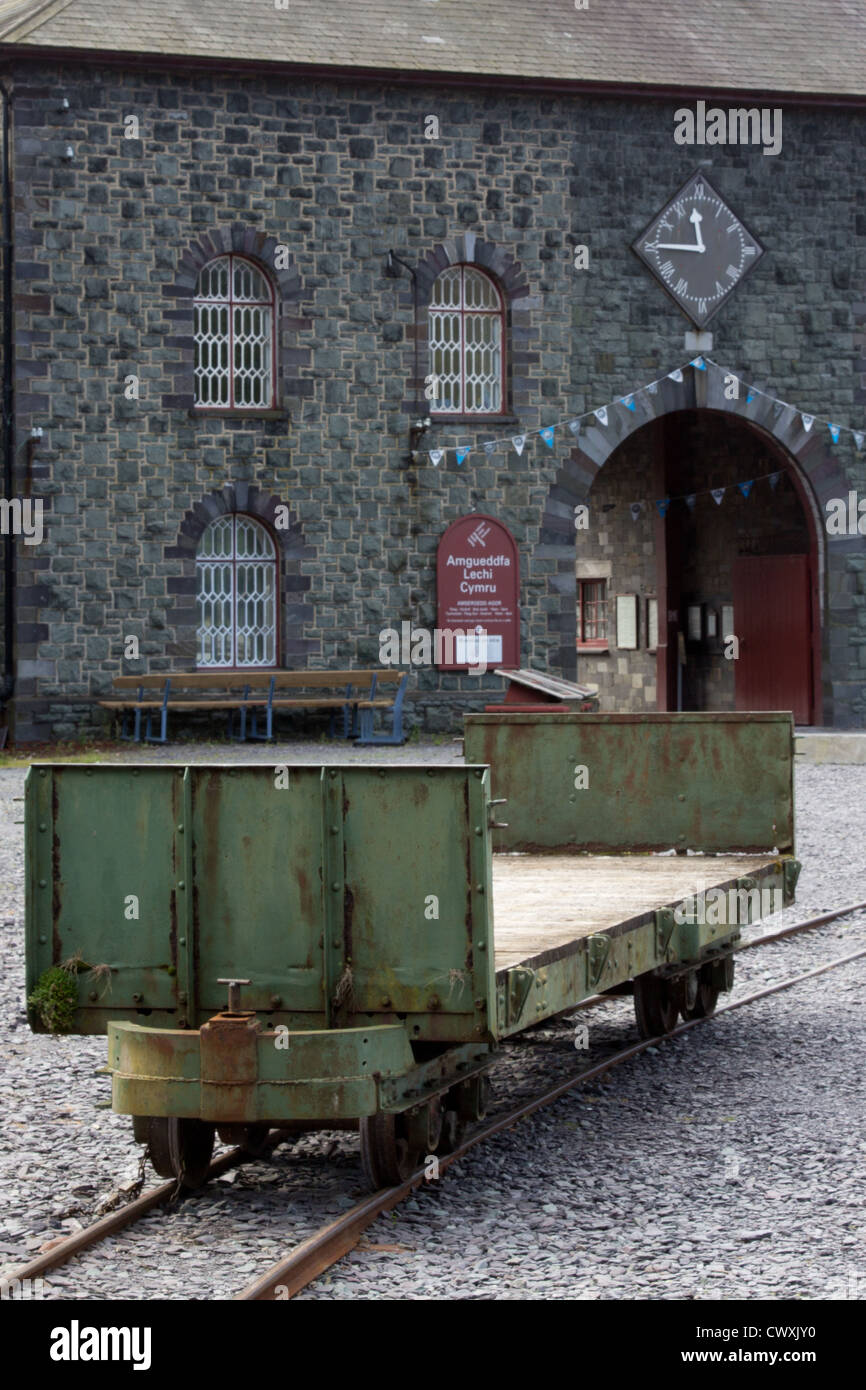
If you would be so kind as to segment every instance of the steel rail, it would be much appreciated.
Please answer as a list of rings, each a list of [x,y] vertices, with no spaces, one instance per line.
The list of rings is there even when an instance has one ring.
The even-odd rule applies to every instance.
[[[287,1285],[289,1298],[354,1247],[361,1233],[381,1214],[400,1202],[425,1179],[422,1169],[401,1186],[385,1189],[355,1205],[336,1222],[300,1243],[286,1260],[273,1267],[290,1271],[282,1281]],[[58,1243],[55,1247],[7,1274],[3,1282],[37,1277],[63,1265],[83,1250],[135,1223],[153,1209],[171,1201],[178,1189],[174,1178],[153,1188]],[[438,1156],[440,1170],[450,1165],[480,1141],[508,1127],[570,1089],[641,1052],[659,1039],[644,1041],[564,1083],[561,1087],[481,1130],[449,1155]],[[850,905],[759,938],[735,948],[738,952],[813,928],[866,907],[866,902]],[[206,1182],[249,1160],[251,1156],[238,1147],[214,1160],[207,1173]],[[813,972],[717,1009],[712,1017],[791,985],[850,959],[846,958]],[[273,1270],[235,1296],[239,1299],[267,1298],[268,1293],[252,1291],[262,1288]],[[566,1010],[570,1013],[610,1001],[617,996],[595,995]],[[289,1132],[278,1129],[267,1141],[261,1157],[279,1146]],[[673,1037],[706,1018],[680,1025],[665,1037]],[[295,1272],[295,1267],[308,1271],[302,1279]]]
[[[423,1166],[400,1186],[384,1189],[356,1205],[342,1216],[302,1242],[286,1257],[235,1296],[238,1301],[280,1301],[291,1298],[357,1245],[361,1233],[382,1214],[397,1205],[427,1180]],[[864,948],[773,986],[768,987],[725,1005],[710,1015],[683,1022],[666,1034],[641,1041],[611,1056],[548,1090],[472,1134],[450,1154],[437,1156],[439,1172],[463,1157],[476,1145],[515,1125],[583,1083],[593,1080],[660,1043],[676,1037],[723,1014],[756,1002],[865,956]]]
[[[5,1275],[2,1282],[21,1281],[39,1276],[66,1263],[84,1249],[101,1241],[139,1220],[154,1208],[169,1203],[178,1191],[177,1180],[173,1178],[142,1194],[81,1230],[64,1239],[50,1250],[43,1253],[25,1265]],[[214,1159],[208,1170],[206,1181],[217,1177],[244,1162],[252,1161],[253,1156],[241,1148],[236,1148]],[[266,1155],[282,1142],[285,1136],[282,1131],[276,1131],[263,1146],[262,1155]]]

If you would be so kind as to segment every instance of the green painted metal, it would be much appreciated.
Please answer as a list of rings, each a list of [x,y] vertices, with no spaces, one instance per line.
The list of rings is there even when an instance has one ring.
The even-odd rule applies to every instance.
[[[491,765],[493,796],[508,799],[501,818],[509,828],[495,831],[495,850],[566,849],[589,852],[647,851],[663,849],[793,853],[793,722],[790,713],[566,714],[495,714],[465,716],[465,754],[467,762]]]
[[[123,1113],[198,1117],[221,1124],[353,1118],[417,1105],[488,1064],[496,1041],[652,970],[670,971],[725,954],[744,922],[778,906],[792,901],[799,865],[792,858],[792,744],[790,716],[473,716],[467,719],[467,756],[491,759],[488,767],[152,766],[34,765],[27,778],[27,991],[47,968],[78,958],[76,1031],[108,1033],[115,1109]],[[497,972],[494,967],[491,840],[494,832],[507,848],[644,850],[649,847],[780,853],[750,876],[713,885],[713,855],[694,861],[706,894],[648,911]],[[226,978],[245,978],[239,1014],[224,1014]],[[710,902],[713,891],[733,908],[719,917]],[[589,771],[587,790],[575,788],[576,767]],[[508,797],[507,809],[493,809],[496,796]],[[509,829],[490,830],[500,816]]]
[[[194,1028],[225,1006],[224,978],[247,978],[241,1006],[294,1029],[348,1027],[355,1023],[404,1021],[409,1038],[419,1041],[457,1042],[486,1039],[494,1009],[488,771],[481,768],[292,766],[283,778],[271,766],[79,766],[34,765],[27,779],[28,891],[28,990],[44,970],[74,956],[103,969],[103,981],[81,972],[76,1032],[104,1032],[110,1018]]]

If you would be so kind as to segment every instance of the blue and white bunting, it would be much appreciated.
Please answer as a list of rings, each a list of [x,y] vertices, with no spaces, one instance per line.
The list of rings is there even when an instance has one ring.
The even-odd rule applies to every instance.
[[[565,425],[577,440],[584,424],[593,421],[603,427],[608,427],[610,410],[617,404],[636,414],[639,406],[652,415],[652,407],[646,397],[657,395],[660,384],[667,379],[681,385],[687,368],[708,372],[710,368],[732,379],[734,375],[711,359],[699,355],[687,363],[621,397],[570,419],[560,420],[531,432],[537,433],[549,449],[555,449],[556,431]],[[799,414],[804,432],[809,433],[817,421],[827,425],[833,444],[837,444],[843,432],[851,435],[858,452],[862,452],[866,446],[866,429],[857,430],[828,421],[822,417],[805,412],[753,386],[746,386],[745,405],[749,405],[760,396],[766,397],[777,420],[785,410]],[[435,468],[446,458],[449,448],[454,448],[458,465],[462,465],[472,450],[481,446],[489,460],[501,445],[507,445],[507,438],[485,440],[481,445],[462,445],[428,450],[428,457]],[[688,494],[681,498],[656,499],[655,504],[661,515],[665,515],[672,500],[684,500],[690,510],[694,509],[697,494]],[[523,453],[529,434],[523,433],[511,437],[510,441],[519,457]],[[729,485],[738,487],[744,498],[748,498],[756,479],[751,479]],[[720,505],[726,488],[708,490],[716,502]],[[779,470],[767,476],[774,490],[782,474]],[[636,521],[645,503],[632,504],[632,516]]]
[[[656,504],[660,515],[663,519],[665,517],[670,505],[670,498],[666,498],[662,499],[657,499]]]
[[[630,504],[630,511],[633,522],[637,521],[641,514],[643,504],[640,502],[634,502]]]
[[[710,490],[712,496],[717,505],[721,504],[726,489],[723,487]]]
[[[684,499],[686,503],[690,510],[694,509],[696,502],[696,494],[687,494]]]

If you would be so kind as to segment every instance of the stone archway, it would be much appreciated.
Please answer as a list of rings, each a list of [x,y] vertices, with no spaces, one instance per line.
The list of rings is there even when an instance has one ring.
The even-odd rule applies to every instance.
[[[832,613],[832,595],[843,590],[848,551],[856,544],[826,547],[823,519],[828,498],[847,496],[848,481],[840,462],[819,433],[806,431],[798,409],[750,391],[740,382],[738,399],[728,400],[725,393],[726,372],[711,365],[705,370],[685,368],[680,382],[665,377],[652,392],[645,389],[630,398],[631,406],[620,401],[607,408],[607,424],[584,420],[577,445],[558,471],[547,497],[539,540],[545,558],[555,562],[555,574],[549,579],[549,592],[557,598],[556,610],[547,616],[551,640],[550,658],[568,679],[581,679],[576,653],[575,559],[574,507],[588,501],[594,479],[616,448],[649,423],[683,411],[708,411],[740,420],[759,436],[793,482],[809,524],[816,563],[813,612],[817,657],[814,676],[815,721],[833,723],[833,683],[821,679],[821,667],[828,668],[827,620]],[[843,622],[844,615],[832,615]]]

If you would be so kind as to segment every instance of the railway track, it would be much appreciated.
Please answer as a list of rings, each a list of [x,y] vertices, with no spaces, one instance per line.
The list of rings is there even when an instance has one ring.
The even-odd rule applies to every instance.
[[[283,1300],[293,1297],[354,1248],[365,1229],[383,1214],[398,1205],[416,1189],[426,1184],[427,1174],[422,1166],[401,1185],[383,1189],[358,1203],[298,1244],[289,1254],[234,1296],[239,1301]],[[718,1016],[759,1001],[865,956],[866,947],[719,1007],[710,1016],[689,1019],[662,1036],[642,1040],[557,1083],[511,1111],[480,1126],[452,1151],[437,1158],[440,1173],[482,1142],[514,1126],[578,1086],[594,1080],[666,1040],[677,1037]],[[178,1183],[172,1179],[138,1196],[6,1276],[6,1281],[34,1279],[62,1266],[88,1248],[98,1244],[137,1222],[155,1208],[169,1204],[177,1195]],[[866,909],[866,901],[836,909],[736,946],[737,954],[821,927],[832,921]],[[207,1173],[208,1182],[251,1158],[241,1147],[215,1158]],[[596,995],[567,1010],[568,1015],[612,1001],[608,995]],[[274,1130],[257,1157],[268,1156],[287,1136],[286,1131]]]

